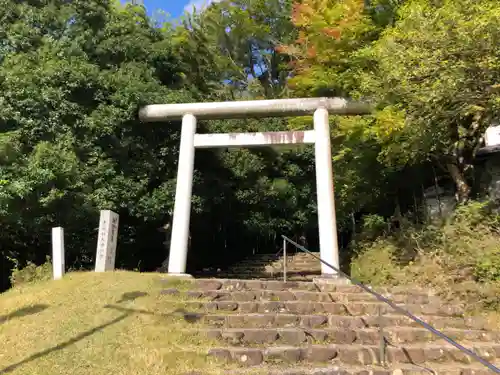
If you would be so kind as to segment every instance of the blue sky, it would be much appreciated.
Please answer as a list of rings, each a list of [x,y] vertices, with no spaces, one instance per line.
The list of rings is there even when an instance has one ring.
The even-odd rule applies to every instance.
[[[144,4],[147,9],[149,14],[153,13],[158,9],[168,12],[173,18],[176,18],[183,14],[184,10],[187,9],[191,10],[193,5],[198,9],[202,7],[213,0],[144,0]]]

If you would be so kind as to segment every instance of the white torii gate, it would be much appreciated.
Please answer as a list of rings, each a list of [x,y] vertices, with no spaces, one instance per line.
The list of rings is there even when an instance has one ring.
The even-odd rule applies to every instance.
[[[308,98],[306,99],[290,99],[178,104],[160,104],[148,105],[140,109],[139,118],[145,122],[154,122],[182,120],[182,124],[176,190],[171,237],[168,273],[172,275],[185,275],[187,257],[195,148],[201,148],[270,146],[296,144],[315,144],[315,159],[320,255],[322,259],[338,268],[339,262],[333,180],[330,133],[328,118],[329,114],[344,115],[361,115],[370,113],[371,109],[367,104],[350,102],[341,98]],[[211,134],[196,134],[196,119],[223,119],[303,116],[314,115],[314,130],[274,132]],[[321,267],[323,276],[332,277],[338,274],[323,263]]]

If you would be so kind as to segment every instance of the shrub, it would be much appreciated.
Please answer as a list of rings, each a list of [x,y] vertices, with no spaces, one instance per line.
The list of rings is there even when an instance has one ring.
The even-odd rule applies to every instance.
[[[394,258],[394,254],[397,253],[397,248],[392,244],[382,239],[378,239],[369,248],[365,249],[362,253],[355,256],[351,264],[351,275],[358,280],[364,283],[375,285],[388,285],[397,283],[398,275],[400,270]]]
[[[500,251],[496,250],[487,256],[480,257],[477,261],[475,265],[473,273],[476,279],[480,282],[500,282]]]
[[[404,230],[380,236],[373,241],[363,241],[357,244],[356,255],[351,265],[351,274],[363,282],[375,285],[417,285],[431,287],[437,290],[441,295],[470,302],[469,306],[497,309],[500,305],[500,266],[499,215],[490,209],[488,203],[472,202],[458,207],[451,218],[439,225],[433,224],[405,226]],[[371,227],[367,236],[361,234],[360,238],[369,238],[373,233]]]
[[[370,240],[374,240],[380,236],[384,234],[387,227],[387,223],[383,217],[379,215],[375,215],[371,214],[372,215],[366,215],[363,219],[361,233],[361,239],[364,241]]]
[[[28,262],[26,266],[20,269],[18,261],[14,261],[15,263],[10,279],[12,287],[17,287],[26,284],[39,282],[44,281],[51,280],[53,276],[53,270],[51,261],[50,257],[46,257],[46,262],[38,266],[32,262]]]

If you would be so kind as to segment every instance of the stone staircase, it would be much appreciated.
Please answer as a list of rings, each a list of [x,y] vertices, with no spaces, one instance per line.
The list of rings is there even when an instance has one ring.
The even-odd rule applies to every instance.
[[[283,280],[283,267],[284,259],[282,254],[259,254],[236,264],[226,270],[214,270],[210,272],[205,271],[199,274],[199,276],[210,276],[227,279],[244,279]],[[300,253],[291,254],[287,256],[287,280],[294,281],[309,281],[321,274],[320,262],[308,254],[300,252]],[[314,254],[319,256],[319,252]]]
[[[210,279],[195,279],[189,292],[167,289],[164,294],[186,293],[189,298],[186,304],[189,311],[198,312],[203,322],[202,333],[220,343],[206,354],[237,365],[239,369],[218,373],[277,375],[429,375],[485,375],[493,372],[405,316],[398,314],[384,303],[379,302],[357,286],[345,284],[303,282],[299,281]],[[376,288],[381,293],[494,364],[500,365],[500,332],[488,330],[487,322],[479,318],[463,317],[464,306],[445,304],[431,292],[422,288]],[[202,371],[191,374],[209,375]]]

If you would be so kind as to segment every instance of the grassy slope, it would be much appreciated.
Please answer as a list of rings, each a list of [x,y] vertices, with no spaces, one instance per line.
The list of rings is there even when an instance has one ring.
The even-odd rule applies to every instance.
[[[12,290],[0,295],[0,374],[61,375],[86,375],[115,374],[132,375],[179,374],[195,369],[214,370],[220,366],[203,355],[212,343],[196,335],[183,333],[183,329],[194,329],[198,323],[188,323],[180,313],[172,313],[184,303],[179,297],[163,296],[159,293],[166,287],[160,281],[158,274],[143,274],[130,272],[92,273],[68,273],[63,280],[45,282]],[[180,281],[170,281],[176,288],[188,286]]]

